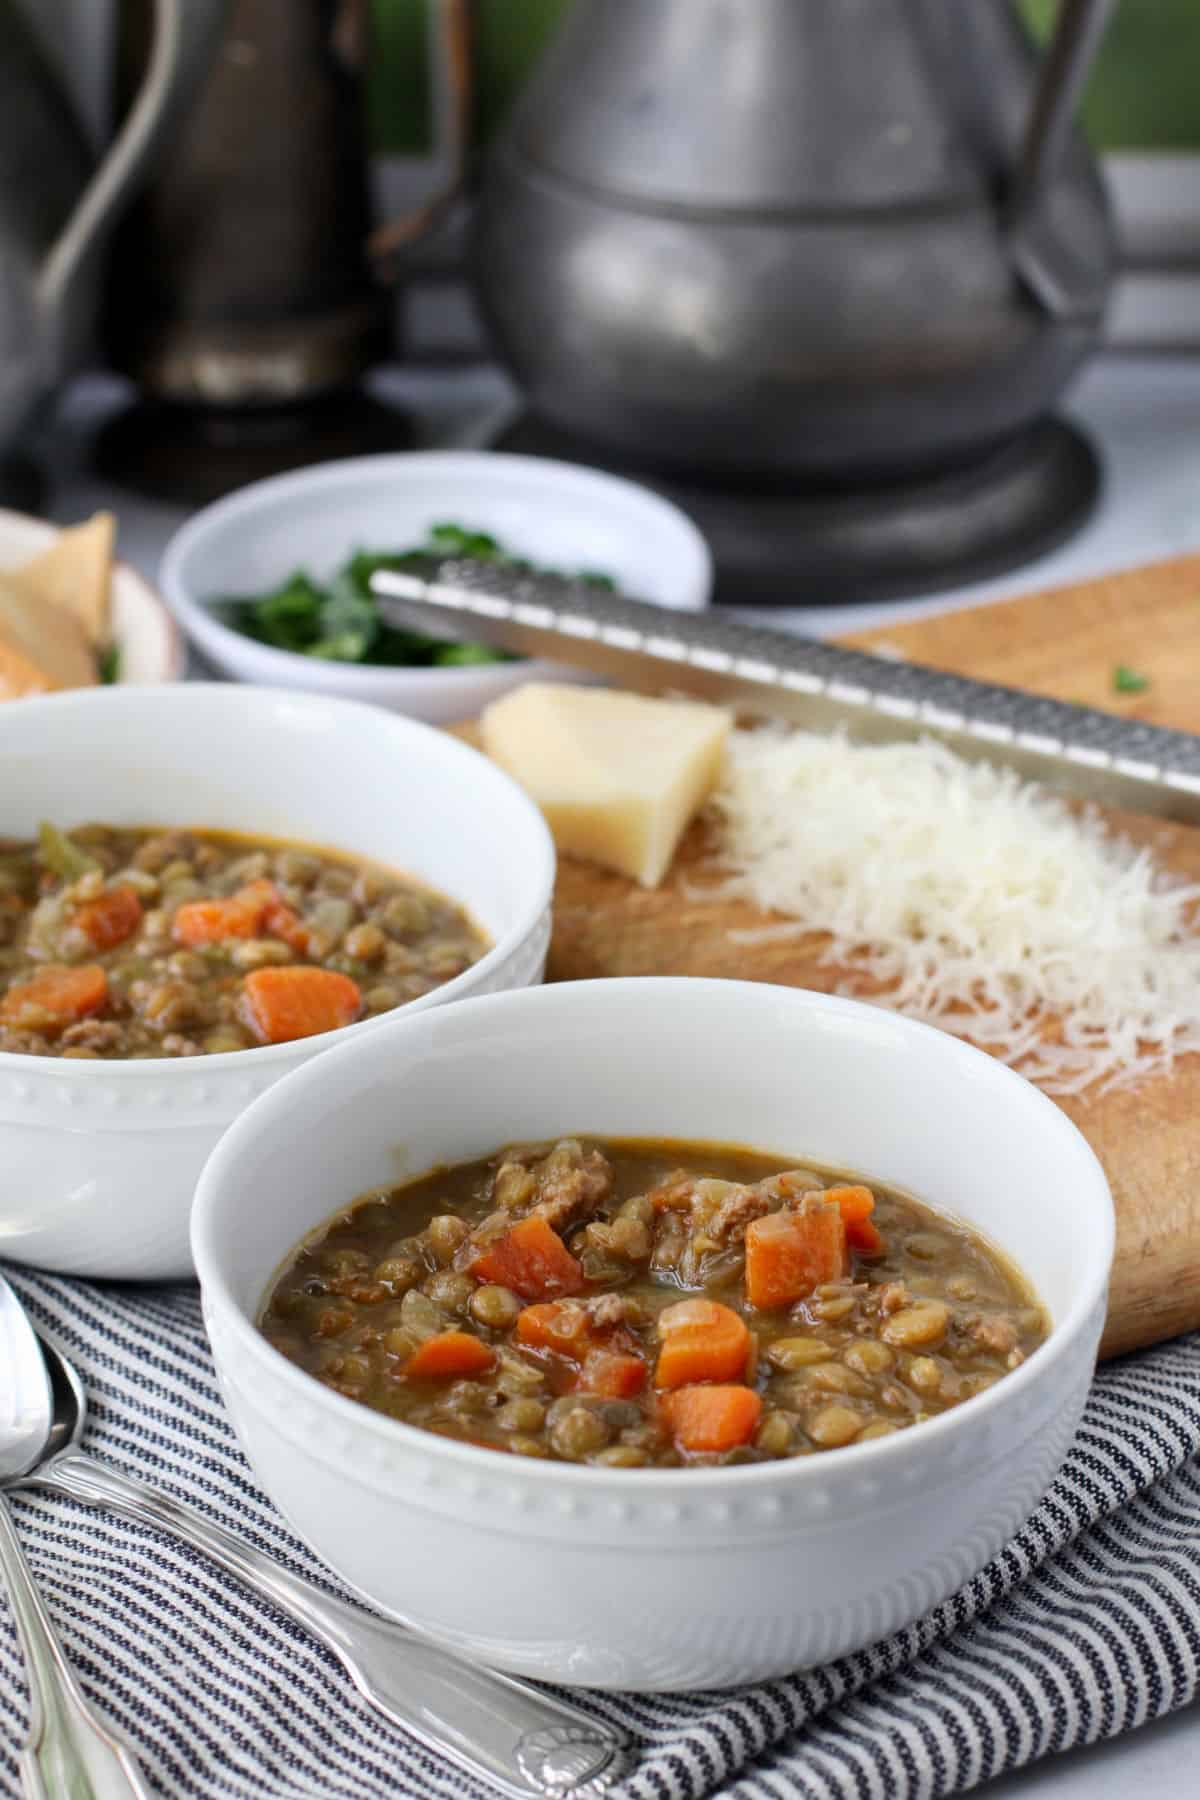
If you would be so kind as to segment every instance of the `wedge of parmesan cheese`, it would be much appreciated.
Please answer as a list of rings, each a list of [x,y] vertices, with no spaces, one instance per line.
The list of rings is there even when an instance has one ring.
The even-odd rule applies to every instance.
[[[34,598],[4,575],[0,577],[0,701],[68,688],[96,685],[98,677],[95,659],[79,620],[72,613]]]
[[[112,513],[99,512],[84,523],[63,529],[49,548],[18,569],[6,572],[6,581],[35,600],[47,603],[75,617],[93,649],[102,649],[108,644],[110,629],[109,607],[115,522]]]
[[[657,886],[670,864],[684,829],[715,787],[731,722],[729,714],[708,705],[657,700],[622,692],[532,682],[495,702],[481,717],[482,740],[489,755],[519,781],[543,810],[559,850],[617,869],[647,887]]]

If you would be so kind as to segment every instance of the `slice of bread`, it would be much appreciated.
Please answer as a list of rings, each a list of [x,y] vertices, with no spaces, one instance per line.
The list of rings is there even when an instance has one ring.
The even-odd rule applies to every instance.
[[[88,643],[97,651],[108,646],[110,635],[110,592],[115,526],[114,516],[108,512],[99,512],[84,523],[63,529],[49,548],[19,568],[3,572],[6,583],[38,599],[73,615],[82,627]]]
[[[36,597],[4,576],[0,576],[0,700],[16,699],[26,695],[98,684],[97,662],[78,618],[72,613]]]

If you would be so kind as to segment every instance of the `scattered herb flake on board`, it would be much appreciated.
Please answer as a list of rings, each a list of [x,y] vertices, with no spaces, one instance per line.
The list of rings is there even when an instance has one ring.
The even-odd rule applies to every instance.
[[[225,597],[218,603],[217,614],[236,629],[270,647],[323,660],[384,666],[458,667],[516,661],[511,653],[476,642],[451,643],[416,632],[389,627],[381,619],[369,582],[378,569],[401,569],[415,560],[465,558],[498,564],[518,571],[533,572],[534,565],[508,552],[492,535],[455,523],[433,524],[424,543],[407,550],[386,553],[358,551],[323,585],[304,569],[294,571],[278,587],[258,595]],[[615,583],[604,573],[588,571],[578,577],[590,585],[615,590]]]
[[[1113,670],[1112,683],[1115,692],[1123,694],[1134,694],[1146,691],[1151,684],[1148,676],[1125,664],[1117,664]]]

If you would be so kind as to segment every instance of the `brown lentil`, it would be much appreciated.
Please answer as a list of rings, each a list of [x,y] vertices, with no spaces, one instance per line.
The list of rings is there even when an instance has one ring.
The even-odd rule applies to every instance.
[[[862,1431],[864,1424],[863,1416],[843,1405],[831,1404],[809,1416],[806,1422],[806,1428],[810,1437],[822,1448],[837,1448],[852,1442]]]
[[[941,1371],[936,1360],[929,1356],[921,1356],[913,1359],[907,1371],[906,1379],[910,1385],[924,1396],[938,1392],[942,1381]]]
[[[350,956],[366,962],[374,962],[383,954],[387,946],[387,940],[382,930],[374,923],[364,923],[350,929],[344,936],[343,944],[346,951]]]
[[[789,1337],[776,1340],[769,1345],[765,1353],[768,1361],[775,1367],[788,1372],[827,1362],[829,1355],[829,1346],[818,1338]]]
[[[554,1420],[549,1429],[550,1444],[557,1454],[567,1460],[577,1460],[608,1445],[610,1434],[608,1428],[596,1414],[583,1407],[574,1406]]]
[[[876,1375],[891,1368],[894,1362],[893,1352],[886,1344],[874,1339],[863,1339],[848,1346],[844,1353],[843,1359],[848,1367],[863,1375]]]
[[[457,1249],[464,1243],[469,1233],[469,1228],[464,1220],[452,1214],[441,1214],[431,1219],[426,1231],[426,1237],[431,1251],[436,1260],[444,1266],[451,1262]]]
[[[423,1291],[438,1305],[451,1312],[458,1314],[466,1310],[475,1293],[475,1284],[470,1277],[448,1270],[443,1270],[429,1278],[423,1285]]]
[[[892,1315],[883,1329],[883,1336],[888,1343],[908,1348],[939,1343],[944,1335],[949,1319],[949,1309],[940,1302],[930,1301],[910,1308],[906,1308]]]
[[[496,1284],[486,1284],[475,1289],[469,1301],[471,1314],[481,1325],[494,1330],[505,1330],[514,1325],[522,1309],[520,1300],[510,1289]]]
[[[528,1397],[518,1397],[506,1402],[494,1415],[494,1423],[503,1430],[529,1435],[540,1431],[545,1419],[545,1408],[540,1402]]]
[[[788,1415],[780,1411],[770,1411],[763,1414],[755,1439],[756,1447],[767,1457],[781,1457],[786,1455],[792,1447],[794,1435],[792,1422]]]

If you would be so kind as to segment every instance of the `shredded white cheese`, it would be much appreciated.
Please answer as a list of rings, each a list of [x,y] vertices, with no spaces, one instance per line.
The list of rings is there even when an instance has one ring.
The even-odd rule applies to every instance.
[[[980,1043],[1053,1093],[1126,1085],[1168,1069],[1176,1056],[1200,1050],[1200,938],[1191,925],[1200,887],[1173,883],[1157,871],[1150,853],[1112,835],[1096,814],[1080,814],[1006,768],[967,762],[936,742],[877,746],[772,728],[732,734],[716,799],[720,863],[732,872],[719,889],[794,920],[740,935],[746,940],[827,931],[824,961],[850,969],[839,990],[860,994]]]

